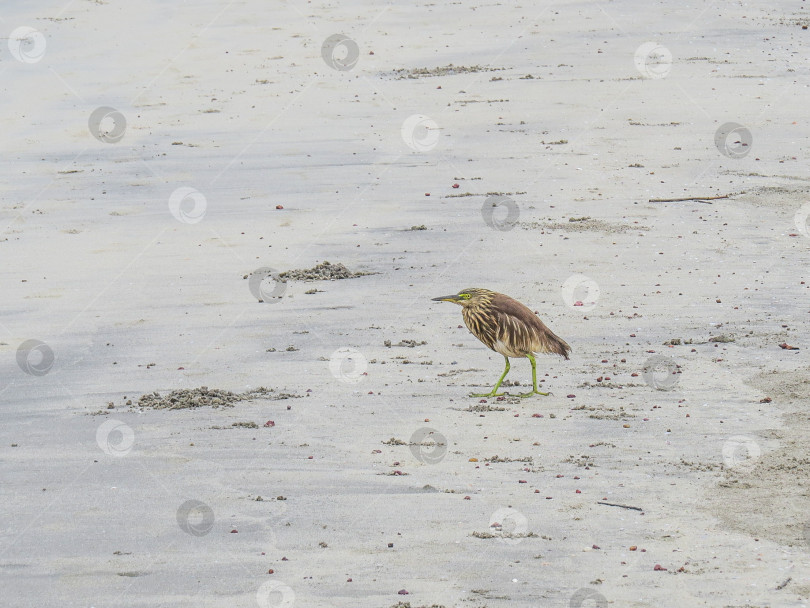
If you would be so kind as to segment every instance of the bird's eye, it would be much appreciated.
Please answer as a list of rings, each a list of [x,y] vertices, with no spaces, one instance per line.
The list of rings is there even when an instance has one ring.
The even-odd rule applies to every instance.
[[[467,300],[470,299],[470,294],[465,293],[461,293],[460,295],[459,293],[460,298]]]

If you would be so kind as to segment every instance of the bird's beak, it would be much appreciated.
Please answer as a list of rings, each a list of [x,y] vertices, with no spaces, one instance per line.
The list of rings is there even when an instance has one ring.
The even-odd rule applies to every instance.
[[[456,302],[460,301],[460,299],[457,294],[453,294],[453,295],[442,296],[440,297],[432,298],[432,301],[439,301]]]

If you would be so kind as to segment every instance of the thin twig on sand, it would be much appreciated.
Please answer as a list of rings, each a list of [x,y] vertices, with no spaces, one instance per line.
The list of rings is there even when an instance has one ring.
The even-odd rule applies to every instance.
[[[605,502],[601,501],[597,501],[598,504],[623,508],[632,510],[643,511],[643,509],[639,507],[625,505],[621,504]]]
[[[669,198],[665,199],[649,199],[648,202],[655,203],[676,202],[695,201],[707,204],[713,204],[708,201],[726,199],[730,198],[732,196],[736,196],[736,194],[727,194],[727,195],[696,197]],[[745,194],[745,192],[741,192],[740,194]]]

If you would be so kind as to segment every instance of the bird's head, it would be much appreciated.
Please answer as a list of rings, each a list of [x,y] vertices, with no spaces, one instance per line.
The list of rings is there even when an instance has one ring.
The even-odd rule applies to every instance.
[[[461,291],[456,294],[432,298],[433,301],[443,301],[455,303],[465,307],[482,303],[486,301],[494,293],[489,290],[480,288],[469,288]]]

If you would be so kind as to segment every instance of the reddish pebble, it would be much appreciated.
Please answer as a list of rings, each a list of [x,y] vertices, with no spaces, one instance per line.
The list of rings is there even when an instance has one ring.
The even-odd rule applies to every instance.
[[[534,492],[535,493],[540,493],[539,489],[535,489]]]
[[[578,480],[581,478],[578,476],[574,476],[573,478],[574,480]]]
[[[608,363],[608,360],[607,359],[603,359],[602,358],[601,363]]]
[[[598,545],[594,544],[592,545],[592,549],[597,550],[601,548]]]
[[[575,398],[575,395],[573,394],[569,394],[568,393],[567,398]]]
[[[283,205],[279,204],[274,207],[278,210],[280,210],[284,209]]]
[[[550,500],[553,498],[550,496],[546,496],[545,499]]]
[[[656,571],[665,571],[668,569],[663,567],[659,564],[655,564],[654,569]]]
[[[581,301],[575,301],[573,305],[573,306],[578,307],[584,306],[583,302]]]
[[[466,496],[465,495],[464,500],[471,500],[471,497],[470,496]]]
[[[281,561],[289,561],[288,558],[285,557],[287,556],[283,557],[282,556]]]
[[[575,493],[580,494],[581,494],[581,490],[577,489]]]
[[[522,484],[528,483],[527,482],[527,480],[519,480],[519,483]]]
[[[428,197],[430,196],[430,193],[425,193],[425,196]]]
[[[403,589],[402,589],[398,591],[399,596],[400,595],[408,595],[409,593],[407,590]]]
[[[636,334],[635,333],[631,333],[630,336],[631,337],[636,337]]]
[[[456,188],[455,189],[459,188],[459,184],[458,183],[454,183],[452,186],[452,188]]]
[[[314,459],[314,456],[308,456],[308,459]]]
[[[268,574],[274,574],[274,569],[269,569],[268,572]]]
[[[264,424],[264,427],[274,427],[275,425],[274,421],[270,420]]]
[[[239,532],[235,529],[232,529],[231,532],[233,534],[237,533]]]
[[[565,476],[562,474],[558,474],[557,473],[556,478],[561,478]]]
[[[533,416],[531,417],[536,418],[542,418],[543,416],[541,414],[535,413],[531,415]]]
[[[348,578],[346,582],[352,582],[352,578]]]

